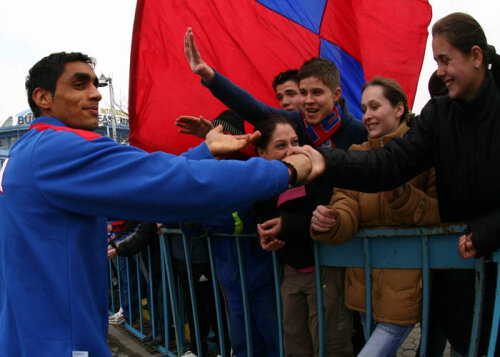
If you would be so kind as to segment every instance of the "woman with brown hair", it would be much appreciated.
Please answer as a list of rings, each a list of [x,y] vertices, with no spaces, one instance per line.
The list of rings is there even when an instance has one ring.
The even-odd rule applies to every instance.
[[[360,227],[377,226],[421,225],[439,222],[434,169],[430,169],[394,190],[378,193],[365,193],[339,189],[335,189],[329,205],[317,207],[313,214],[311,225],[312,238],[333,245],[338,245],[352,238]],[[421,320],[422,296],[421,269],[372,269],[372,277],[373,315],[376,322],[375,329],[358,356],[383,357],[396,356],[397,351],[415,324]],[[384,78],[374,78],[365,85],[361,99],[364,123],[368,131],[369,140],[360,145],[352,145],[350,150],[362,151],[373,150],[386,145],[395,137],[404,136],[415,117],[409,110],[406,96],[399,84],[392,80]],[[361,322],[365,322],[366,303],[365,298],[366,294],[365,273],[363,268],[347,268],[345,274],[345,303],[348,308],[361,313]]]

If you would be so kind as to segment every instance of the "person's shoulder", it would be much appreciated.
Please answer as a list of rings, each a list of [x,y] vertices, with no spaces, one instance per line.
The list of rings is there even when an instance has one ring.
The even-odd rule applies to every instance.
[[[427,123],[432,124],[440,119],[448,117],[451,113],[455,111],[452,107],[453,103],[449,96],[441,96],[432,98],[428,101],[422,109],[420,113],[417,117],[416,124],[422,124]]]
[[[91,131],[79,129],[72,128],[64,126],[58,126],[46,123],[38,123],[32,125],[31,130],[35,130],[41,133],[46,133],[55,134],[54,138],[62,138],[67,136],[63,135],[67,133],[69,134],[73,134],[79,137],[89,141],[97,139],[102,137],[102,135]]]
[[[368,141],[366,141],[360,144],[354,144],[349,147],[349,150],[352,151],[367,151],[371,150],[371,149],[370,145]]]

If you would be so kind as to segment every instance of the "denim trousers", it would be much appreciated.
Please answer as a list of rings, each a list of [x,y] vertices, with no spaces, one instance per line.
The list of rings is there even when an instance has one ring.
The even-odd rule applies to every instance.
[[[358,355],[358,357],[395,357],[399,348],[411,331],[414,325],[406,325],[402,326],[383,322],[376,322],[374,330],[370,337],[361,351]],[[364,331],[366,328],[366,313],[361,313],[361,321]]]

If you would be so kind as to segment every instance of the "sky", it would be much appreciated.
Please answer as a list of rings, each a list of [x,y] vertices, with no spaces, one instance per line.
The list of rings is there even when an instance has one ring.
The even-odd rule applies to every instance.
[[[96,58],[97,64],[95,71],[98,76],[102,74],[112,78],[115,95],[115,102],[127,106],[131,40],[136,0],[88,0],[84,2],[64,0],[46,0],[42,1],[26,0],[0,0],[0,121],[23,110],[28,108],[24,86],[24,82],[29,68],[41,58],[51,53],[61,51],[80,51]],[[452,12],[459,11],[468,13],[477,19],[485,31],[489,43],[495,46],[500,54],[500,22],[497,17],[500,12],[500,0],[430,0],[433,10],[433,16],[429,29],[436,20]],[[430,35],[429,37],[413,110],[417,114],[428,100],[427,81],[436,67],[432,54]],[[109,107],[109,91],[106,87],[100,89],[103,96],[101,107]]]

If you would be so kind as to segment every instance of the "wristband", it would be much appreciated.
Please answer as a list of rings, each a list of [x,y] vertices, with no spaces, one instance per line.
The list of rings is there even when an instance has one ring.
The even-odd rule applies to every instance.
[[[287,167],[289,171],[289,187],[293,187],[297,186],[297,171],[295,167],[290,163],[285,161],[282,161]]]

